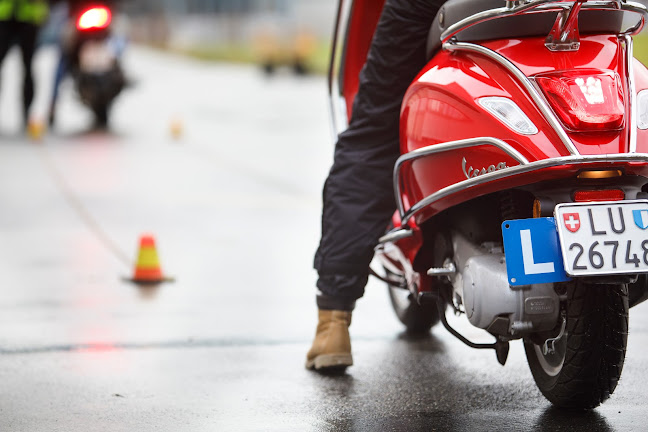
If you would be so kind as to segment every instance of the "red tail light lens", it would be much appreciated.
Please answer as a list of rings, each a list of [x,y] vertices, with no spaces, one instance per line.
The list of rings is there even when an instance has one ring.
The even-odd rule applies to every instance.
[[[542,74],[534,77],[556,113],[566,128],[572,131],[594,131],[617,130],[623,128],[625,110],[622,87],[619,75],[614,71],[591,70],[572,70]]]
[[[574,197],[574,201],[579,202],[606,201],[619,201],[625,199],[625,193],[621,190],[584,190],[575,192]]]
[[[77,22],[77,30],[91,30],[107,28],[110,24],[112,18],[110,9],[102,6],[100,7],[94,7],[82,13]]]

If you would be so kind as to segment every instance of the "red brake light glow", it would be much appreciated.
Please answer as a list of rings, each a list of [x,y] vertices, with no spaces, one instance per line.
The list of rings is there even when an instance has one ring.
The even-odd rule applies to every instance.
[[[535,79],[559,118],[567,129],[581,132],[618,130],[623,127],[625,110],[622,87],[619,75],[616,72],[590,69],[553,72],[536,76]]]
[[[606,201],[619,201],[625,199],[625,195],[623,191],[615,189],[608,190],[586,190],[576,191],[574,195],[574,201],[579,202]]]
[[[77,22],[77,30],[88,30],[103,29],[108,27],[112,19],[110,10],[102,6],[90,8],[82,13]]]

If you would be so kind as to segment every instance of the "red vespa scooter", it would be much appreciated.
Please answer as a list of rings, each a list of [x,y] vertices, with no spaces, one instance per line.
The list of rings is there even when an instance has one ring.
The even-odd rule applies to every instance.
[[[547,399],[559,407],[595,408],[614,392],[621,373],[627,342],[629,309],[648,297],[648,70],[633,58],[632,37],[644,27],[648,12],[643,4],[622,0],[593,1],[581,0],[449,0],[434,19],[428,43],[430,60],[408,89],[401,108],[401,155],[394,169],[394,188],[398,211],[376,254],[385,271],[394,310],[410,332],[425,332],[439,322],[466,344],[479,349],[495,349],[499,363],[505,364],[510,340],[522,339],[534,380]],[[383,2],[371,0],[340,1],[329,80],[334,129],[338,132],[345,129],[358,85],[358,78]],[[472,343],[449,325],[444,315],[448,308],[465,315],[471,324],[495,336],[493,344]]]

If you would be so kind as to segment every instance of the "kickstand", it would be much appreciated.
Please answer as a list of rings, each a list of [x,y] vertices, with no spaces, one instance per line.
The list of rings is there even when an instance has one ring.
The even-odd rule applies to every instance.
[[[469,340],[462,335],[449,325],[446,318],[446,312],[445,303],[440,297],[437,301],[438,310],[440,319],[443,325],[450,333],[469,347],[477,349],[494,349],[496,352],[497,359],[500,364],[504,365],[508,357],[509,349],[509,342],[498,339],[495,343],[487,344],[473,342]]]

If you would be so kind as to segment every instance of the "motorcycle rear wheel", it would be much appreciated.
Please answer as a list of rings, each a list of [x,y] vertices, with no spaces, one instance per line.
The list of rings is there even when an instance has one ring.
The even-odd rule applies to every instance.
[[[109,119],[109,106],[106,104],[96,104],[92,109],[95,116],[95,125],[102,128],[107,127]]]
[[[568,290],[566,334],[556,343],[556,350],[554,354],[544,355],[541,346],[528,339],[524,341],[527,358],[534,380],[542,393],[551,403],[560,408],[581,409],[593,409],[609,398],[617,386],[623,367],[627,343],[628,329],[628,290],[626,285],[622,285],[577,283]]]

